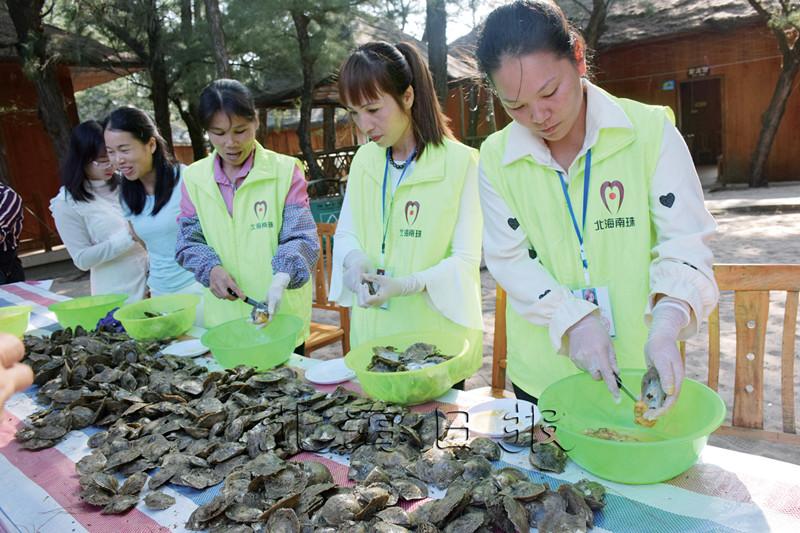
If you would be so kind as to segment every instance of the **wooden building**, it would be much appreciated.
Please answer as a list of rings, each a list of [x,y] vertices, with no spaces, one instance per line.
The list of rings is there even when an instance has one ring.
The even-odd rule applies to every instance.
[[[613,4],[607,20],[608,28],[601,38],[594,60],[593,75],[596,83],[615,95],[672,107],[677,123],[698,165],[718,164],[724,182],[747,182],[751,157],[760,132],[762,115],[768,106],[780,71],[781,59],[775,38],[746,0],[619,0]],[[800,145],[796,132],[800,125],[800,90],[796,89],[790,98],[767,164],[766,173],[770,181],[797,180],[800,176],[797,162]],[[453,43],[454,53],[469,54],[473,52],[476,34],[472,33]],[[587,15],[571,2],[559,2],[578,27],[582,27]],[[508,117],[499,105],[495,106],[497,128],[508,122]],[[484,105],[480,115],[481,133],[489,132]],[[450,115],[456,123],[469,113],[464,110],[456,110]]]
[[[38,115],[36,89],[23,73],[20,62],[13,44],[18,38],[4,2],[0,7],[0,118],[0,177],[21,195],[25,211],[20,251],[43,249],[47,250],[60,241],[49,210],[49,200],[57,193],[59,186],[59,164],[49,136]],[[49,48],[58,54],[60,60],[57,69],[58,80],[63,92],[69,118],[75,124],[79,123],[74,92],[107,82],[128,72],[107,70],[110,63],[121,69],[136,66],[118,57],[112,50],[86,38],[70,34],[50,25],[45,25]]]

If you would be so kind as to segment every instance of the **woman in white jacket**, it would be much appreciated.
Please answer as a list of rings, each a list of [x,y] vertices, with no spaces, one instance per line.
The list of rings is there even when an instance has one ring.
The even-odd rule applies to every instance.
[[[62,170],[61,179],[62,186],[57,196],[51,200],[50,207],[59,234],[76,266],[82,270],[90,270],[91,294],[124,293],[129,295],[128,303],[142,299],[146,291],[147,252],[134,236],[127,221],[123,216],[118,195],[119,178],[115,175],[104,146],[103,129],[98,122],[91,120],[80,124],[72,131],[69,155]]]

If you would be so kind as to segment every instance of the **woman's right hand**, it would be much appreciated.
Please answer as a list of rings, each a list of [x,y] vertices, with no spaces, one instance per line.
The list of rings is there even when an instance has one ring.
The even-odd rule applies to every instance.
[[[587,372],[596,380],[603,379],[616,402],[619,397],[619,391],[614,374],[619,372],[614,348],[610,338],[608,330],[604,325],[598,313],[594,312],[587,315],[580,320],[567,331],[569,342],[569,356],[575,366]]]
[[[241,290],[233,279],[222,266],[218,265],[213,267],[210,273],[209,284],[209,288],[213,295],[219,298],[234,301],[238,299],[245,299]],[[229,288],[235,295],[230,294]]]
[[[343,284],[351,291],[358,294],[360,288],[364,282],[362,276],[372,270],[372,264],[368,257],[360,250],[355,249],[349,252],[343,262],[344,273],[343,274]]]
[[[144,242],[136,233],[132,225],[129,220],[128,225],[128,229],[129,233],[134,241],[144,248],[146,249],[147,248]]]
[[[34,377],[32,369],[27,365],[20,362],[24,357],[25,350],[23,345],[20,340],[12,335],[5,333],[0,333],[0,414],[7,399],[16,392],[22,391],[32,384]]]

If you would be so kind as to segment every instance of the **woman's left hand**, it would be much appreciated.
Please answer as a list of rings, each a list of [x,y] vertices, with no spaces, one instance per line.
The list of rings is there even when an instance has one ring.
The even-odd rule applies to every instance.
[[[688,305],[681,301],[669,298],[663,298],[654,306],[652,314],[653,318],[645,348],[645,358],[648,366],[654,366],[658,373],[662,388],[667,396],[663,406],[657,409],[647,411],[643,416],[652,420],[666,413],[674,404],[678,398],[685,375],[684,363],[678,348],[678,336],[680,332],[690,322]]]
[[[267,300],[268,310],[270,317],[273,317],[279,308],[283,294],[290,282],[290,278],[289,274],[282,272],[278,272],[274,274],[267,296]]]
[[[363,274],[362,278],[364,281],[372,283],[376,288],[374,295],[367,295],[364,299],[364,306],[370,306],[377,307],[382,305],[391,298],[399,296],[406,296],[420,292],[425,288],[424,284],[413,275],[399,278],[393,278],[383,275]]]

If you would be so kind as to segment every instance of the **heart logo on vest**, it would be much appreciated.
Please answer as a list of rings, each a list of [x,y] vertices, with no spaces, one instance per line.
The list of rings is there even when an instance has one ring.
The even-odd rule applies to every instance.
[[[265,218],[267,210],[267,205],[266,201],[258,201],[254,203],[254,211],[256,216],[261,220]]]
[[[408,201],[405,206],[405,218],[408,225],[413,225],[417,219],[419,212],[421,207],[419,202],[415,201]]]
[[[615,180],[602,183],[600,190],[600,195],[603,203],[608,212],[612,214],[618,213],[621,209],[624,198],[624,185],[619,181]]]

